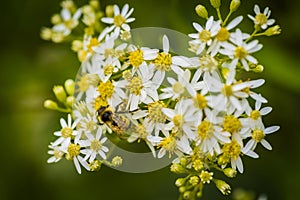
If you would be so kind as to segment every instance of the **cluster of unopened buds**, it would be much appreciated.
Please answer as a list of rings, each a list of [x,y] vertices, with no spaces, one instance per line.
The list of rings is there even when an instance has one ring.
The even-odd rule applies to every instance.
[[[254,15],[248,15],[254,26],[252,34],[243,33],[238,27],[243,20],[243,15],[231,19],[232,15],[240,6],[240,0],[232,0],[226,18],[220,13],[221,0],[209,0],[218,17],[210,16],[203,5],[196,6],[196,13],[206,21],[204,25],[194,22],[195,33],[189,34],[187,49],[193,56],[177,55],[172,48],[173,44],[168,33],[158,36],[161,46],[156,48],[152,48],[136,43],[129,24],[136,19],[131,17],[133,10],[127,3],[121,9],[116,5],[107,6],[104,12],[100,10],[99,1],[93,0],[78,9],[71,0],[61,2],[62,9],[60,14],[55,14],[52,18],[53,28],[42,28],[41,35],[43,39],[55,42],[72,41],[72,50],[77,53],[81,66],[75,81],[68,79],[63,86],[55,86],[53,90],[58,102],[46,99],[44,106],[50,109],[68,113],[67,119],[60,119],[61,129],[53,133],[58,138],[49,145],[49,163],[57,162],[63,158],[73,162],[79,174],[82,166],[89,171],[98,171],[102,163],[115,167],[121,166],[125,158],[117,155],[113,156],[107,141],[144,144],[157,160],[166,157],[172,157],[171,172],[187,175],[183,178],[177,179],[175,184],[179,187],[180,199],[195,199],[201,197],[204,185],[213,182],[224,195],[228,195],[231,191],[229,184],[214,175],[216,171],[221,171],[226,177],[234,178],[238,172],[243,173],[244,169],[242,158],[246,156],[254,158],[259,157],[255,150],[258,144],[269,150],[273,149],[267,140],[267,135],[279,130],[279,126],[265,126],[262,118],[271,112],[272,108],[265,105],[268,100],[254,90],[264,84],[264,79],[250,80],[248,73],[260,73],[264,69],[253,55],[263,48],[256,38],[260,36],[270,36],[279,34],[281,30],[270,17],[271,11],[266,7],[262,12],[257,4],[254,8]]]

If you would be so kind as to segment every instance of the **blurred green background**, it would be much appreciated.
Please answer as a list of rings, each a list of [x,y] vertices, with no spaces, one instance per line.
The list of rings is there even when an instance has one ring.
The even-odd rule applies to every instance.
[[[55,44],[41,40],[39,36],[41,26],[50,26],[50,16],[60,11],[59,0],[11,0],[1,2],[0,60],[1,72],[0,114],[1,132],[0,200],[23,199],[120,199],[168,200],[176,199],[178,195],[177,188],[173,185],[177,175],[171,174],[168,167],[158,171],[144,174],[128,174],[105,167],[98,173],[89,173],[85,172],[79,176],[71,163],[65,161],[51,165],[47,164],[47,146],[54,138],[52,133],[60,128],[59,121],[60,114],[43,109],[42,103],[47,98],[54,98],[51,90],[54,84],[62,84],[66,78],[74,78],[79,67],[75,54],[71,52],[69,45]],[[300,176],[299,166],[300,162],[299,133],[300,111],[299,107],[300,99],[300,72],[299,61],[300,38],[299,13],[300,1],[259,0],[253,1],[242,1],[242,6],[236,14],[243,13],[253,13],[253,4],[257,3],[264,7],[268,5],[272,11],[272,16],[283,29],[282,35],[269,38],[260,38],[265,47],[256,55],[265,67],[265,71],[257,76],[266,78],[266,83],[260,90],[269,101],[268,105],[273,106],[273,111],[265,120],[266,125],[280,124],[281,130],[267,138],[274,148],[271,152],[260,147],[256,150],[262,158],[256,160],[248,158],[244,158],[245,173],[230,181],[233,188],[242,188],[260,194],[264,193],[272,200],[293,200],[300,199],[300,195],[298,191]],[[116,3],[122,5],[126,2],[136,9],[133,15],[137,20],[132,24],[133,28],[150,26],[170,28],[186,34],[193,32],[192,21],[203,22],[194,12],[194,8],[199,2],[208,6],[208,0],[167,0],[163,1],[149,0],[126,0],[115,1],[101,0],[101,6]],[[204,199],[225,199],[213,185],[204,190]],[[249,30],[250,20],[244,19],[242,30]],[[224,4],[229,4],[229,0],[223,0]],[[82,4],[88,1],[74,1]]]

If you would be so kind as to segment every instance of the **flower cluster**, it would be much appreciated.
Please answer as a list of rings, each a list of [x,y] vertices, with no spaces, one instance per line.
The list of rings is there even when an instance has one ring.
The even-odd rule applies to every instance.
[[[243,173],[244,169],[242,158],[246,156],[258,158],[255,148],[259,143],[270,151],[272,147],[266,139],[267,135],[278,130],[278,126],[265,126],[261,118],[271,112],[271,107],[263,106],[268,100],[254,90],[264,84],[264,79],[252,80],[244,77],[249,72],[262,72],[263,68],[253,54],[263,48],[256,37],[264,35],[268,36],[280,34],[279,25],[272,26],[276,21],[270,18],[270,12],[267,7],[262,14],[256,4],[254,10],[255,16],[248,15],[254,22],[254,30],[252,34],[243,33],[238,27],[244,16],[239,16],[230,21],[230,16],[239,8],[240,0],[232,0],[227,17],[223,20],[220,10],[221,0],[211,0],[211,5],[216,9],[218,17],[209,16],[205,7],[201,5],[196,6],[196,13],[207,21],[204,25],[194,22],[195,33],[190,33],[189,49],[195,56],[189,57],[175,54],[171,49],[172,43],[167,34],[161,36],[161,47],[156,49],[133,43],[130,25],[128,24],[136,19],[131,17],[134,9],[125,4],[121,9],[116,5],[106,7],[106,17],[100,9],[97,1],[93,0],[89,4],[77,9],[73,2],[69,0],[63,2],[61,14],[52,16],[53,28],[43,28],[41,35],[44,39],[60,42],[67,39],[81,22],[85,27],[80,39],[72,40],[72,49],[76,52],[82,65],[71,92],[73,109],[59,109],[53,101],[47,101],[46,107],[69,113],[67,121],[60,119],[62,129],[54,133],[58,138],[49,145],[51,157],[48,162],[56,162],[63,158],[73,161],[78,173],[81,173],[81,166],[90,171],[98,170],[102,163],[112,166],[122,165],[122,158],[118,156],[108,161],[111,150],[106,145],[107,138],[117,138],[128,143],[143,142],[148,146],[154,157],[158,159],[165,157],[175,158],[170,171],[181,174],[189,174],[184,178],[179,178],[176,182],[182,198],[191,199],[202,196],[203,185],[213,182],[225,196],[231,192],[230,186],[222,180],[214,178],[214,171],[222,171],[227,177],[234,177],[237,172]],[[65,101],[66,95],[62,86],[54,90],[58,100]],[[70,80],[65,88],[69,90]]]

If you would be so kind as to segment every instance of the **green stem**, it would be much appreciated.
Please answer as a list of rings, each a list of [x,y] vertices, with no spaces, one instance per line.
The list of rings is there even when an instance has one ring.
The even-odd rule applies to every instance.
[[[225,19],[222,24],[223,28],[225,26],[230,17],[232,13],[232,11],[230,11]]]
[[[223,25],[223,22],[220,10],[219,8],[216,8],[217,13],[218,17],[220,20]]]
[[[245,42],[249,42],[252,38],[256,36],[256,34],[258,31],[256,28],[250,36]]]
[[[72,109],[68,108],[62,108],[58,107],[56,110],[60,112],[67,113],[71,113],[72,111]]]

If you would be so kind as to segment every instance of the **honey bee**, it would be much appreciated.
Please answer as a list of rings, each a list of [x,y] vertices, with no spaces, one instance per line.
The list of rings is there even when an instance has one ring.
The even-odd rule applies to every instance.
[[[101,106],[97,111],[97,117],[100,125],[105,124],[114,132],[119,135],[126,133],[131,126],[131,123],[129,119],[119,113],[115,112],[113,112],[110,106]]]

